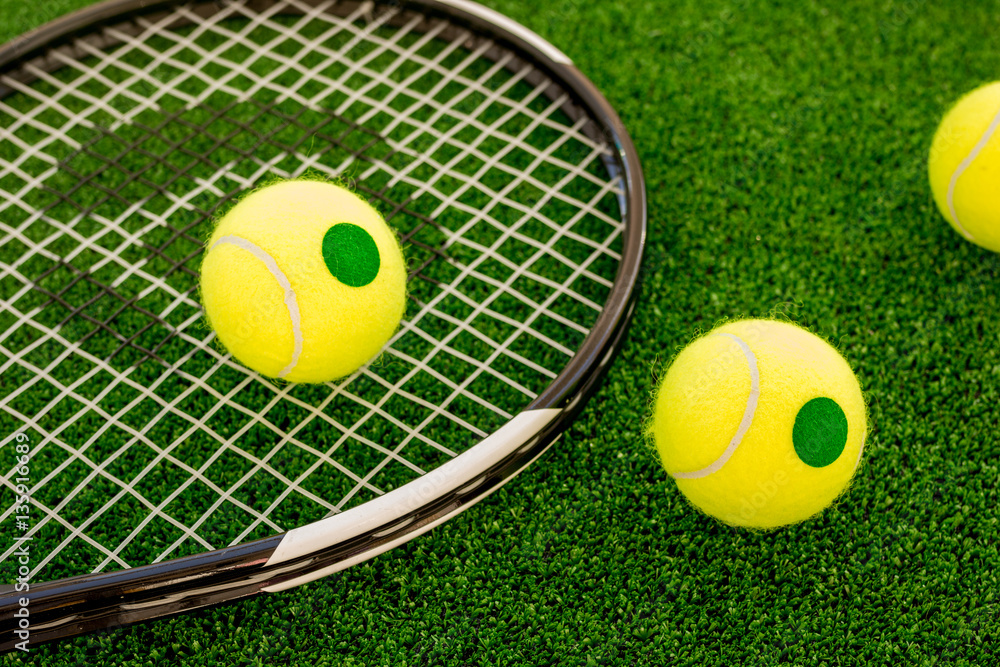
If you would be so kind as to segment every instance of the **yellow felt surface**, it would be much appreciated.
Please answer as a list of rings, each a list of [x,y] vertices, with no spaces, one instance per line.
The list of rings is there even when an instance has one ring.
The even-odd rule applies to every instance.
[[[273,378],[290,362],[294,344],[291,322],[282,289],[262,262],[245,250],[228,244],[212,247],[222,236],[237,236],[251,241],[273,257],[287,277],[295,293],[301,317],[303,348],[297,365],[284,379],[295,382],[322,382],[348,375],[373,357],[397,329],[405,309],[406,265],[395,235],[376,210],[354,193],[331,183],[305,180],[284,182],[255,191],[234,207],[219,223],[210,240],[202,268],[202,297],[209,321],[224,346],[245,365]],[[382,263],[375,281],[361,287],[346,286],[330,274],[323,259],[322,240],[329,227],[346,221],[367,229],[377,245]]]
[[[695,506],[731,525],[770,528],[801,521],[823,510],[846,488],[859,462],[866,433],[866,409],[858,382],[844,358],[822,339],[794,325],[777,321],[747,320],[726,324],[688,345],[675,360],[662,381],[655,404],[652,431],[666,471],[670,473],[692,472],[708,466],[724,452],[739,427],[750,391],[750,376],[747,359],[734,340],[716,334],[723,331],[740,337],[755,354],[759,373],[760,398],[750,427],[733,455],[718,471],[697,479],[676,479],[679,488]],[[838,460],[823,468],[809,467],[798,458],[791,438],[797,412],[811,398],[830,397],[840,405],[848,418],[848,440]]]
[[[947,195],[952,176],[984,136],[991,123],[1000,111],[1000,81],[979,88],[964,96],[944,117],[933,139],[929,161],[929,176],[935,202],[946,219],[961,233],[947,204]],[[1000,252],[1000,130],[996,130],[981,151],[956,181],[953,199],[955,209],[962,227],[971,235],[974,242],[990,250]]]
[[[226,349],[248,366],[269,377],[276,377],[288,364],[292,356],[294,343],[291,324],[284,302],[284,292],[264,265],[246,250],[226,243],[212,250],[202,263],[202,299],[210,322]],[[266,346],[259,341],[267,341]]]

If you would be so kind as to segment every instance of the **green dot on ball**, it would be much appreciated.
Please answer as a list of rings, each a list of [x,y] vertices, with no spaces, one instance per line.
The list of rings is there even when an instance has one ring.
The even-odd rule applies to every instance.
[[[322,251],[325,263],[331,274],[338,280],[348,286],[361,287],[369,284],[377,277],[380,266],[380,257],[377,245],[371,235],[360,226],[348,223],[340,223],[331,227],[326,233],[323,240]]]
[[[804,404],[796,416],[793,431],[793,442],[795,450],[800,459],[809,466],[819,468],[827,466],[837,460],[846,446],[848,431],[848,422],[843,410],[833,399],[823,397],[813,399]]]

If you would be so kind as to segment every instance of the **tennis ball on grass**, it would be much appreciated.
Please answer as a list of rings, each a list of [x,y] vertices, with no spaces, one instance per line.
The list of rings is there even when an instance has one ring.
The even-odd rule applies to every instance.
[[[262,374],[298,382],[324,382],[350,374],[376,355],[396,330],[404,313],[407,275],[405,261],[395,235],[375,209],[351,191],[326,181],[292,180],[269,185],[248,195],[220,220],[209,241],[202,266],[201,290],[206,314],[220,341],[239,361]]]
[[[929,160],[929,173],[932,192],[938,208],[953,227],[965,238],[989,250],[1000,252],[1000,81],[976,89],[958,101],[943,119],[933,139]]]
[[[731,525],[758,528],[773,528],[805,520],[828,506],[847,486],[861,459],[866,433],[866,408],[859,384],[844,358],[824,340],[792,324],[769,320],[746,320],[725,324],[691,343],[674,359],[659,388],[650,429],[664,466],[685,496],[702,511]]]

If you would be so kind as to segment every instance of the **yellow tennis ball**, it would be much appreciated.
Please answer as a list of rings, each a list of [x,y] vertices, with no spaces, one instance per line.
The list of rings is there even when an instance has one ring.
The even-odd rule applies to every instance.
[[[651,429],[664,466],[689,501],[706,513],[730,525],[758,528],[772,528],[803,521],[829,506],[848,485],[860,461],[866,434],[866,407],[857,379],[843,357],[821,338],[792,324],[769,320],[746,320],[725,324],[691,343],[674,360],[658,389]]]
[[[1000,81],[980,87],[961,98],[943,119],[933,139],[929,160],[929,176],[935,202],[944,216],[959,233],[970,241],[995,252],[1000,252]]]
[[[220,341],[240,362],[262,374],[295,382],[324,382],[350,374],[376,355],[396,330],[404,313],[407,275],[405,262],[395,235],[375,209],[351,191],[326,181],[292,180],[269,185],[248,195],[220,220],[209,241],[202,266],[201,290],[206,314]]]

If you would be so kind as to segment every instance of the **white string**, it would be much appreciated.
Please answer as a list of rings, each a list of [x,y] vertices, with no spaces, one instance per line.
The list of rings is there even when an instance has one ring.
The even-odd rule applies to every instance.
[[[555,377],[587,333],[612,286],[623,224],[615,206],[623,187],[601,165],[612,149],[585,134],[586,118],[570,122],[560,115],[569,98],[548,99],[549,82],[529,83],[536,72],[505,54],[496,62],[482,60],[496,45],[461,31],[442,42],[447,24],[387,13],[370,22],[365,3],[343,19],[327,13],[336,4],[288,1],[258,13],[235,1],[207,19],[182,6],[171,15],[136,20],[136,30],[105,29],[120,44],[102,50],[82,40],[74,44],[89,57],[78,61],[57,50],[64,67],[51,73],[29,64],[35,83],[0,77],[15,94],[0,101],[0,139],[15,149],[13,158],[0,158],[0,247],[19,247],[17,256],[0,255],[0,279],[17,286],[0,306],[0,376],[27,377],[0,397],[0,410],[31,436],[33,458],[59,461],[31,483],[37,513],[30,535],[57,535],[31,571],[36,578],[72,545],[95,571],[141,565],[130,557],[149,530],[174,537],[152,559],[223,547],[208,536],[221,514],[243,517],[232,543],[292,528],[281,519],[286,508],[305,504],[327,514],[386,492],[379,481],[424,475],[422,460],[458,454],[435,436],[449,431],[470,445],[510,418]],[[450,259],[450,278],[427,290],[387,346],[384,360],[321,388],[275,384],[247,370],[218,347],[203,325],[194,280],[202,231],[183,230],[212,213],[206,207],[271,175],[297,176],[310,169],[406,192],[403,215],[390,221],[461,217],[461,225],[434,227],[446,239],[439,252],[473,259]],[[217,160],[214,153],[190,157],[189,168],[164,162],[177,184],[167,188],[144,173],[127,175],[135,186],[147,182],[148,195],[129,199],[91,174],[68,171],[80,157],[113,172],[138,149],[115,137],[137,130],[192,132],[163,113],[220,109],[222,98],[231,100],[233,113],[269,114],[261,99],[342,118],[377,132],[379,153],[352,154],[339,148],[285,150],[268,138],[246,158]],[[97,296],[113,310],[147,309],[152,328],[135,343],[180,350],[168,360],[145,359],[140,371],[94,351],[97,338],[121,348],[132,333],[115,331],[120,322],[99,309],[78,324],[98,332],[84,340],[66,318],[80,299]],[[106,544],[99,529],[124,502],[138,509],[124,539]],[[171,248],[191,246],[192,259],[167,271],[156,251],[170,234]],[[113,490],[83,520],[73,510],[96,483]],[[173,504],[196,493],[204,501],[196,519],[178,520]],[[48,282],[66,306],[37,292],[38,266],[59,267]],[[189,461],[184,448],[197,439],[214,443],[208,455]],[[87,198],[62,192],[65,175],[81,180]],[[354,470],[351,453],[361,446],[374,464]],[[265,478],[278,489],[269,497],[253,498]],[[162,474],[183,478],[150,496]],[[169,28],[178,16],[191,20],[188,29]],[[15,506],[0,507],[0,521],[10,520]],[[326,495],[332,480],[344,490],[336,498]],[[55,487],[62,493],[57,502],[42,502]],[[543,239],[530,231],[531,224],[547,230]],[[13,491],[10,471],[0,482]],[[105,154],[110,139],[118,154]],[[302,16],[282,14],[294,6]]]

